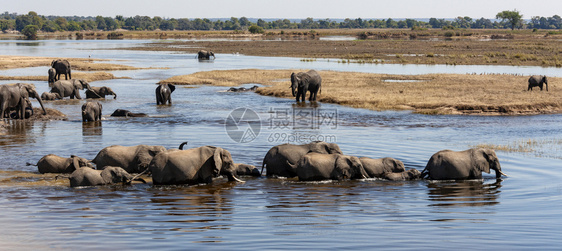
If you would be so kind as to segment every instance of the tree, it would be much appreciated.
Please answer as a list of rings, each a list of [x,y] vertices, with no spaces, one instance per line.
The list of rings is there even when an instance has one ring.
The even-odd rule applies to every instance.
[[[24,27],[24,29],[20,32],[27,38],[25,39],[32,40],[36,40],[37,38],[37,33],[39,29],[36,25],[28,25]]]
[[[261,33],[265,33],[264,29],[262,27],[255,25],[253,25],[248,28],[248,31],[253,34]]]
[[[506,11],[499,12],[496,16],[496,18],[500,19],[505,22],[506,21],[511,25],[511,29],[514,30],[517,26],[521,25],[522,18],[523,16],[517,10],[509,11],[506,10]]]

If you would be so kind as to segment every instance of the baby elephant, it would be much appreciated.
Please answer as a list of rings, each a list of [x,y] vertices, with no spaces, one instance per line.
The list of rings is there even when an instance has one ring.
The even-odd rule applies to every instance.
[[[474,148],[463,151],[459,151],[443,150],[436,153],[431,157],[422,173],[422,178],[428,175],[430,179],[439,180],[453,180],[476,179],[482,179],[482,172],[490,173],[490,169],[495,170],[496,178],[499,179],[502,175],[507,176],[501,171],[501,167],[498,158],[492,149]]]
[[[235,168],[237,176],[253,176],[260,177],[261,175],[260,170],[253,165],[238,163],[234,163]]]
[[[41,96],[41,99],[44,100],[58,100],[63,98],[57,93],[43,92]]]
[[[71,173],[76,170],[82,167],[88,167],[93,168],[93,166],[87,159],[72,155],[68,158],[61,157],[53,154],[49,154],[44,156],[38,161],[36,165],[40,173]],[[34,164],[28,163],[26,165],[32,165]]]
[[[93,99],[98,98],[105,98],[106,95],[113,95],[114,97],[114,99],[116,99],[116,95],[110,87],[103,86],[101,87],[91,87],[91,89],[88,89],[85,91],[86,97],[87,98]]]
[[[90,122],[97,121],[101,120],[102,116],[102,107],[101,103],[92,101],[89,101],[82,105],[82,118],[83,122]]]
[[[118,117],[147,117],[147,114],[143,113],[134,113],[128,110],[121,109],[117,109],[109,116]]]
[[[392,158],[388,157],[384,158],[374,159],[367,157],[361,157],[360,160],[365,170],[369,176],[369,178],[382,178],[384,173],[389,172],[404,172],[405,168],[403,162],[399,160]]]
[[[309,153],[302,157],[295,167],[299,180],[304,181],[338,180],[355,179],[361,179],[368,178],[368,175],[365,171],[358,157],[340,154],[331,154]]]
[[[119,167],[110,166],[105,168],[104,170],[96,170],[91,168],[83,167],[85,168],[80,168],[73,172],[69,178],[71,187],[86,186],[94,186],[114,184],[121,183],[125,184],[129,184],[133,181],[140,181],[146,183],[142,178],[136,178],[132,175],[128,173],[123,169]]]
[[[165,105],[167,102],[170,106],[172,104],[171,93],[175,91],[175,86],[172,84],[161,84],[155,89],[156,99],[157,105]]]
[[[420,179],[421,173],[416,169],[411,169],[407,171],[397,172],[385,172],[382,177],[382,178],[393,181],[398,181],[415,180]]]
[[[546,87],[546,91],[548,91],[548,86],[547,77],[545,76],[531,76],[528,81],[528,91],[531,90],[532,92],[532,88],[535,87],[539,87],[542,92],[543,89],[543,83]]]

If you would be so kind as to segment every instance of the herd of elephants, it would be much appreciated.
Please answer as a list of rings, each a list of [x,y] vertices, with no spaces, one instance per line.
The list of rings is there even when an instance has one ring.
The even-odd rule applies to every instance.
[[[90,160],[73,155],[67,158],[51,154],[42,157],[36,164],[28,163],[28,165],[36,165],[40,173],[60,173],[69,179],[71,187],[116,184],[130,184],[134,181],[146,182],[140,176],[150,174],[154,185],[196,184],[211,183],[215,177],[226,176],[229,181],[244,182],[238,177],[248,175],[261,177],[265,168],[267,177],[281,177],[292,178],[297,177],[301,181],[343,180],[354,179],[379,179],[399,181],[424,179],[439,180],[451,180],[482,179],[482,172],[490,173],[494,169],[497,180],[507,174],[503,173],[497,156],[492,149],[475,148],[462,151],[443,150],[432,155],[423,171],[415,169],[406,169],[402,161],[389,157],[377,159],[345,155],[336,143],[316,141],[306,144],[283,144],[272,147],[264,156],[261,170],[252,165],[235,163],[229,151],[220,147],[205,146],[184,150],[185,142],[176,149],[167,149],[162,146],[139,145],[133,146],[114,145],[103,148],[94,159]],[[109,95],[118,96],[108,87],[92,87],[84,80],[72,79],[70,62],[63,59],[52,60],[51,67],[48,72],[50,91],[39,95],[32,84],[10,84],[0,85],[0,111],[3,119],[24,119],[33,115],[29,98],[36,98],[46,115],[42,100],[53,100],[67,97],[81,99],[79,91],[85,89],[86,99],[99,99]],[[322,78],[316,71],[293,73],[291,77],[292,95],[304,103],[306,93],[310,92],[309,101],[316,101],[316,95],[321,89]],[[88,101],[82,105],[82,120],[86,122],[101,120],[102,105],[96,101]],[[175,88],[174,84],[159,84],[155,91],[157,105],[172,105],[171,95]],[[547,77],[543,76],[534,76],[529,79],[529,90],[536,86],[542,89],[544,83],[548,89]],[[117,109],[111,116],[144,116],[125,110]],[[209,60],[214,53],[203,51],[198,53],[199,59]],[[230,88],[234,92],[255,90],[256,86],[248,89]],[[59,78],[64,74],[65,80]]]

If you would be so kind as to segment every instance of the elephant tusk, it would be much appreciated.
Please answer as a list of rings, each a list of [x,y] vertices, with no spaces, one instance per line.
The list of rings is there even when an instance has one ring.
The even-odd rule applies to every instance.
[[[500,170],[498,170],[499,173],[504,176],[509,177],[508,175],[504,173]]]

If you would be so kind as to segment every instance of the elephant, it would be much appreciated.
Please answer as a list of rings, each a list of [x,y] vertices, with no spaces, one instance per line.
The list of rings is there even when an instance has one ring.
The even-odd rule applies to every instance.
[[[339,147],[336,143],[328,143],[321,141],[316,141],[302,145],[286,144],[278,145],[273,147],[268,151],[263,160],[261,173],[263,173],[264,167],[267,167],[266,176],[288,177],[289,178],[297,176],[296,170],[289,164],[296,164],[306,153],[313,152],[327,154],[343,154]]]
[[[79,91],[85,88],[89,90],[91,87],[87,81],[83,80],[76,79],[72,79],[70,80],[62,80],[56,81],[50,91],[52,93],[58,93],[62,98],[66,97],[70,97],[70,99],[81,99],[81,97]]]
[[[96,98],[105,98],[106,95],[113,95],[115,100],[117,95],[113,91],[110,87],[103,86],[101,87],[90,87],[92,88],[85,91],[86,97],[87,98],[95,99]]]
[[[382,178],[385,172],[402,172],[406,170],[402,161],[393,158],[387,157],[385,158],[375,159],[367,157],[361,157],[360,160],[364,168],[367,173],[369,178]]]
[[[72,79],[71,76],[71,68],[70,64],[68,60],[60,59],[56,59],[51,62],[51,67],[55,69],[56,72],[54,81],[60,80],[60,75],[63,74],[65,75],[65,80]]]
[[[256,85],[254,85],[254,86],[250,88],[240,87],[241,88],[232,87],[227,90],[227,92],[246,92],[253,91],[257,90],[258,86]]]
[[[142,179],[132,175],[127,172],[122,168],[113,166],[109,166],[102,170],[97,170],[87,167],[79,168],[72,173],[69,178],[71,187],[92,186],[108,185],[113,184],[121,183],[125,184],[129,184],[133,181],[140,181],[144,183],[147,182]]]
[[[482,179],[482,171],[490,174],[490,169],[494,170],[496,174],[496,179],[500,179],[502,175],[508,176],[501,171],[501,167],[498,159],[493,149],[475,148],[462,151],[442,150],[432,155],[422,173],[421,177],[423,178],[427,176],[433,180],[453,180],[476,179]]]
[[[547,78],[546,76],[531,76],[528,81],[528,90],[526,91],[532,90],[533,87],[539,87],[542,92],[543,89],[543,82],[545,86],[546,84],[546,91],[548,91],[548,87]]]
[[[107,166],[118,166],[130,173],[139,173],[145,170],[152,160],[154,156],[161,152],[165,152],[166,148],[162,146],[154,146],[144,145],[130,146],[112,145],[101,150],[91,162],[96,164],[97,169],[103,169]]]
[[[223,174],[227,176],[229,181],[244,182],[236,177],[236,170],[230,152],[219,147],[209,146],[204,146],[185,150],[180,150],[176,149],[159,153],[152,160],[149,166],[152,176],[154,185],[165,185],[184,184],[193,185],[203,183],[211,183],[213,177]]]
[[[340,180],[357,179],[362,179],[369,178],[363,167],[358,157],[340,154],[308,153],[302,157],[296,165],[289,163],[296,172],[299,180],[304,181]]]
[[[410,170],[399,172],[387,172],[383,173],[382,178],[385,179],[393,181],[398,181],[415,180],[420,179],[421,173],[419,170],[415,169],[410,169]]]
[[[44,100],[55,100],[62,99],[62,97],[57,93],[43,92],[41,95],[41,99]]]
[[[0,85],[0,118],[5,118],[3,117],[9,116],[9,112],[11,109],[15,109],[18,118],[23,119],[25,118],[26,110],[27,107],[30,107],[29,97],[37,99],[41,106],[45,116],[47,114],[46,110],[43,105],[41,98],[35,89],[35,86],[31,84],[18,83],[16,84],[8,84]]]
[[[297,103],[301,99],[303,103],[305,100],[306,92],[309,91],[310,93],[309,101],[316,101],[318,92],[321,92],[321,82],[322,80],[319,74],[315,70],[311,70],[307,72],[299,72],[295,74],[294,71],[291,75],[291,84],[290,88],[292,89],[292,94],[296,99]]]
[[[147,114],[143,113],[134,113],[128,110],[121,109],[117,109],[109,116],[120,117],[147,117]]]
[[[155,92],[156,96],[156,101],[157,105],[165,105],[167,102],[170,106],[172,103],[171,94],[175,89],[175,85],[171,84],[161,84],[156,88]]]
[[[49,68],[48,73],[48,85],[51,86],[52,86],[52,85],[56,80],[56,70],[53,68]]]
[[[88,101],[82,105],[82,121],[85,122],[91,122],[98,121],[102,119],[102,104],[98,102]]]
[[[37,166],[40,173],[71,173],[79,168],[84,167],[93,168],[93,165],[87,159],[72,155],[68,158],[61,157],[53,154],[49,154],[44,156],[39,160],[35,166]],[[28,163],[26,165],[32,165],[34,164]]]
[[[257,168],[253,165],[246,164],[240,163],[234,163],[235,168],[237,176],[252,176],[259,177],[262,175],[261,174],[258,168]]]
[[[27,119],[34,115],[34,111],[31,103],[29,99],[26,98],[25,101],[26,107],[25,105],[24,115],[24,119]],[[20,111],[18,111],[15,109],[11,109],[11,111],[9,111],[9,116],[7,117],[14,119],[20,119]]]
[[[200,50],[197,54],[197,58],[200,60],[210,60],[211,55],[212,56],[214,60],[216,58],[213,52],[212,51]]]

